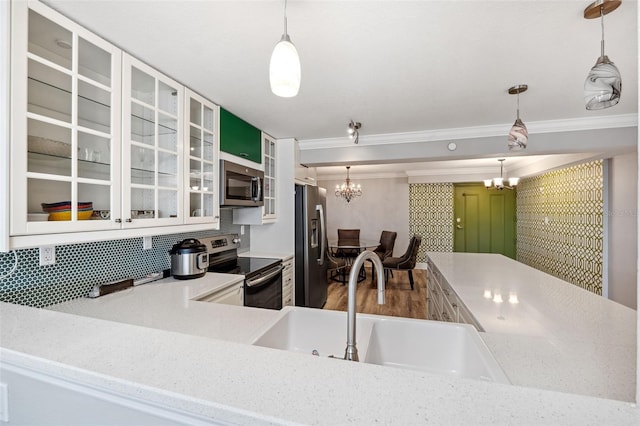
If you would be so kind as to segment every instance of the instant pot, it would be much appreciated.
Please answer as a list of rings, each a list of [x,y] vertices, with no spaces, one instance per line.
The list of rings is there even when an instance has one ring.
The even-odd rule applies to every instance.
[[[177,279],[192,279],[201,277],[205,275],[209,264],[208,257],[208,251],[205,245],[198,240],[193,239],[186,239],[173,245],[169,252],[171,260],[171,271],[173,276]]]

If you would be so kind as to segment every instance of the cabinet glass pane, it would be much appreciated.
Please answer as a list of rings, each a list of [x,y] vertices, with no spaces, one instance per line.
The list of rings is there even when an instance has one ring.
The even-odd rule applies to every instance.
[[[111,196],[110,186],[106,185],[82,184],[78,184],[78,196],[81,201],[90,201],[93,205],[93,212],[97,214],[91,214],[91,219],[98,219],[100,220],[109,217],[106,212],[110,214],[111,208],[110,202]]]
[[[215,178],[214,173],[214,168],[213,164],[205,163],[203,165],[203,171],[202,190],[206,192],[213,192],[215,188],[214,189],[213,183]]]
[[[191,158],[190,163],[189,180],[189,185],[191,189],[196,191],[201,190],[201,162],[198,161]]]
[[[89,134],[82,132],[78,132],[78,176],[81,177],[109,181],[111,178],[111,161],[110,157],[111,149],[111,143],[110,139],[105,138]]]
[[[209,217],[213,216],[214,210],[214,198],[212,194],[204,194],[203,199],[203,216],[205,216]]]
[[[165,187],[178,188],[178,178],[177,174],[178,170],[178,155],[162,152],[158,152],[158,185]]]
[[[143,106],[132,101],[131,110],[131,140],[147,144],[148,145],[155,145],[155,114],[154,110]]]
[[[202,158],[207,161],[213,161],[214,157],[214,135],[206,132],[203,135],[203,149]]]
[[[111,54],[89,42],[82,38],[79,38],[78,61],[78,73],[92,80],[103,84],[107,86],[111,86]]]
[[[29,178],[27,181],[28,205],[26,210],[30,213],[44,213],[42,203],[48,204],[71,200],[71,183],[57,181]],[[60,219],[62,215],[58,214],[56,219]],[[70,213],[66,221],[71,219]]]
[[[155,192],[153,189],[131,188],[131,210],[132,208],[131,217],[133,219],[153,219],[155,216]]]
[[[111,123],[111,93],[83,81],[78,81],[78,125],[106,133],[110,133]]]
[[[174,88],[162,82],[159,82],[158,103],[158,108],[163,111],[171,114],[176,116],[178,111],[178,107],[177,90]]]
[[[131,146],[131,182],[135,184],[154,185],[155,183],[155,152],[154,150],[136,146]]]
[[[131,94],[132,98],[139,100],[151,106],[155,106],[155,78],[132,66],[131,87]]]
[[[178,193],[177,191],[163,190],[158,190],[158,218],[164,218],[177,217],[177,205]]]
[[[33,119],[29,119],[27,124],[28,138],[28,156],[27,171],[31,172],[51,174],[65,176],[71,176],[72,155],[71,146],[71,133],[70,129],[46,123]]]
[[[199,127],[190,126],[190,156],[198,158],[202,158],[202,150],[201,131]]]
[[[213,132],[214,128],[214,114],[212,109],[206,106],[204,107],[203,118],[203,122],[202,127],[206,130],[212,132]]]
[[[201,109],[202,111],[202,104],[196,100],[192,98],[190,98],[190,123],[195,124],[199,126],[202,124]]]
[[[178,142],[177,137],[177,120],[173,118],[167,116],[163,114],[158,114],[159,127],[158,132],[158,141],[159,147],[173,151],[177,151]]]
[[[190,217],[201,217],[203,216],[202,205],[202,198],[200,193],[191,193],[190,196],[190,207],[189,211],[190,213]]]
[[[71,32],[67,30],[32,10],[29,10],[28,35],[29,40],[28,45],[28,51],[32,53],[68,69],[72,68],[72,45],[73,41]]]
[[[43,65],[33,60],[28,60],[28,111],[71,123],[71,87],[72,81],[71,76]]]

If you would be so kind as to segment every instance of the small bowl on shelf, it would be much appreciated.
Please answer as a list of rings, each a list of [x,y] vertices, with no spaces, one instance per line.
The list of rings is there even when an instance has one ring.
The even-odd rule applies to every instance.
[[[71,211],[60,211],[54,212],[49,213],[48,218],[49,221],[67,221],[71,220]],[[77,212],[77,220],[87,220],[91,218],[93,210],[85,210]]]

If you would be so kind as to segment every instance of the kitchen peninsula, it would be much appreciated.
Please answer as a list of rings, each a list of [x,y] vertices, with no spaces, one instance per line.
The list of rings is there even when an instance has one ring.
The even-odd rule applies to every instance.
[[[280,313],[273,311],[192,301],[233,281],[233,276],[208,274],[204,278],[180,282],[170,279],[137,287],[93,300],[80,299],[45,310],[7,304],[0,305],[2,368],[19,368],[72,382],[180,414],[183,422],[277,423],[434,424],[550,424],[639,424],[640,413],[629,395],[617,399],[617,386],[589,383],[609,399],[575,394],[573,389],[551,389],[564,381],[577,381],[576,389],[581,388],[580,379],[570,370],[562,374],[565,364],[553,367],[548,364],[553,358],[552,350],[562,351],[572,344],[592,361],[605,363],[609,370],[617,368],[619,350],[635,352],[626,345],[634,346],[635,312],[623,312],[604,303],[590,314],[607,319],[592,333],[577,333],[564,345],[558,340],[573,324],[558,328],[551,337],[543,335],[554,319],[548,312],[556,306],[536,306],[526,287],[518,287],[519,308],[535,310],[546,318],[537,335],[521,335],[485,325],[487,331],[481,335],[513,384],[507,385],[305,355],[248,345]],[[461,269],[446,259],[449,254],[434,255],[438,267],[470,310],[483,302],[483,290],[478,298],[469,296]],[[590,352],[588,341],[611,324],[618,324],[601,343],[618,345],[607,354],[612,361],[600,360],[601,346]],[[625,375],[613,373],[613,379],[630,380],[634,370],[624,362]],[[546,294],[562,305],[562,292],[549,288]],[[483,278],[482,270],[468,269],[480,283]],[[540,368],[531,361],[531,357],[543,356]],[[482,323],[484,315],[474,312],[477,320]],[[513,281],[513,275],[502,273],[506,280]],[[545,365],[550,368],[543,375],[541,370]],[[494,291],[500,281],[494,279]]]

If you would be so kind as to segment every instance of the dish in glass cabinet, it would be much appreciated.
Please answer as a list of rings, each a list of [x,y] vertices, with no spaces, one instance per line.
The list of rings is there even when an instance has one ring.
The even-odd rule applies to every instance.
[[[110,217],[110,210],[94,210],[91,217],[92,220],[108,220]]]
[[[28,151],[30,152],[54,156],[71,158],[71,145],[68,143],[31,135],[28,135]]]
[[[133,210],[131,211],[132,219],[153,219],[155,216],[155,211],[153,210]]]

